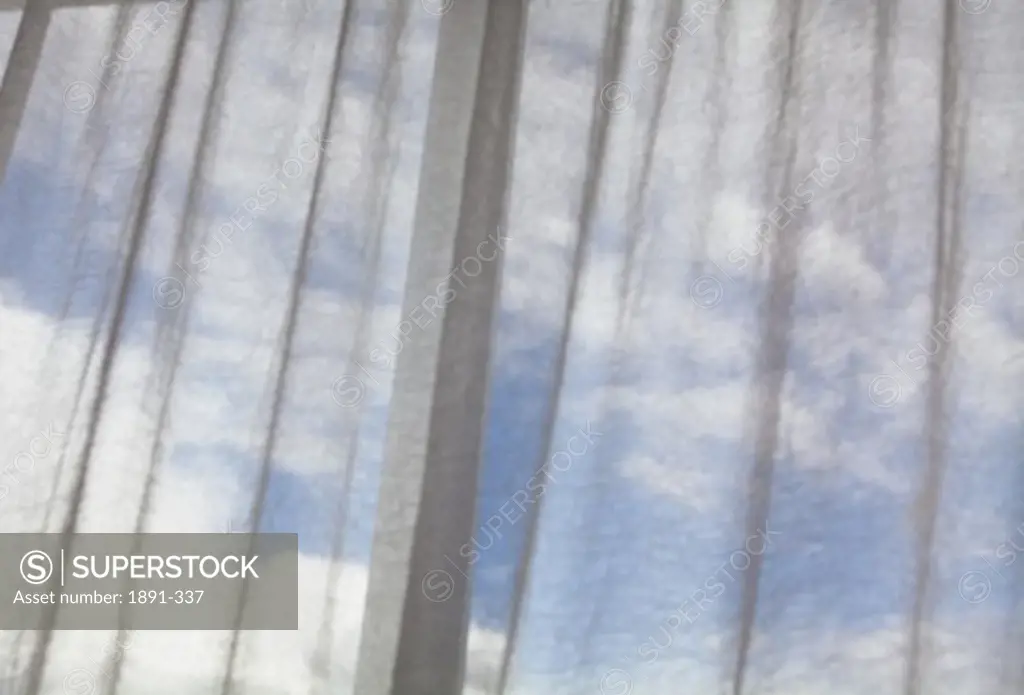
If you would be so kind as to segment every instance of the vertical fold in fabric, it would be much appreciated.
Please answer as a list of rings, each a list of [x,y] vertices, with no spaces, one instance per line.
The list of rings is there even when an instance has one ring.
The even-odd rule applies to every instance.
[[[471,540],[482,446],[491,345],[505,241],[502,233],[520,81],[526,10],[522,0],[494,3],[475,0],[454,4],[441,21],[400,330],[405,337],[397,365],[390,410],[361,644],[356,668],[355,691],[363,695],[461,695],[463,685],[470,602],[469,562],[458,550]]]
[[[27,105],[29,95],[42,54],[51,14],[49,2],[45,0],[29,0],[25,5],[0,88],[0,184],[4,181],[7,167]]]

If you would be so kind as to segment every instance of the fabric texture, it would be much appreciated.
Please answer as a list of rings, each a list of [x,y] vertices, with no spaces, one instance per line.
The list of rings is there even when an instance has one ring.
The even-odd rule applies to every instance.
[[[657,695],[680,692],[809,695],[1007,695],[1023,688],[1019,552],[1024,552],[1020,429],[1024,367],[1024,174],[1018,160],[1024,116],[1024,5],[1003,0],[241,0],[0,0],[0,532],[298,532],[300,540],[298,632],[0,633],[0,691],[14,695],[308,693],[375,695]]]

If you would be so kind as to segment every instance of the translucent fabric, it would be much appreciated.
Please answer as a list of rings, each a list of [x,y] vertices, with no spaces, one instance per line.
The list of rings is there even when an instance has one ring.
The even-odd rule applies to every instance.
[[[1024,549],[1020,428],[1024,366],[1024,176],[1019,161],[1024,120],[1024,4],[1007,0],[207,0],[0,0],[0,532],[298,532],[300,629],[293,632],[0,632],[0,693],[27,694],[673,695],[687,693],[818,695],[1009,695],[1023,688],[1020,554]]]

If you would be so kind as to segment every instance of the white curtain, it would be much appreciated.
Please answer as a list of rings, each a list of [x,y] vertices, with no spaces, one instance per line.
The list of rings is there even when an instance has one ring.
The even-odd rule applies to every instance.
[[[1024,551],[1020,424],[1024,370],[1024,174],[1018,160],[1024,119],[1024,6],[1007,0],[242,0],[0,0],[0,532],[298,532],[300,629],[295,632],[0,632],[0,678],[11,695],[110,693],[604,694],[960,695],[1018,693],[1023,686],[1019,551]]]

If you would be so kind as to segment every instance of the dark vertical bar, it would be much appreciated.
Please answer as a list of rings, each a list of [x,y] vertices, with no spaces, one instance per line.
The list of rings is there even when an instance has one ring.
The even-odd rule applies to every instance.
[[[498,241],[509,178],[526,13],[524,1],[457,0],[441,21],[408,275],[402,317],[425,315],[424,301],[433,297],[446,308],[425,326],[414,327],[399,356],[391,405],[363,631],[354,689],[361,695],[462,695],[469,614],[469,565],[458,549],[471,539],[482,445],[493,319],[496,314],[502,252]]]
[[[27,0],[0,88],[0,184],[4,181],[7,165],[13,149],[27,105],[29,95],[41,57],[50,19],[50,0]]]

